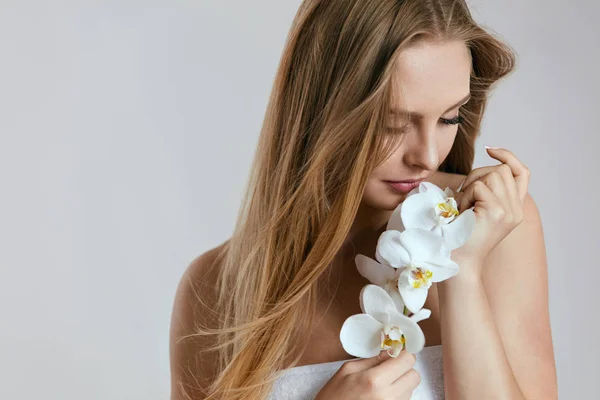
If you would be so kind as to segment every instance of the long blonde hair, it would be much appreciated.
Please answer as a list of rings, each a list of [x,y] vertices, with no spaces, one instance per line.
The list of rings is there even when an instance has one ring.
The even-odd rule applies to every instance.
[[[347,236],[359,206],[366,181],[373,168],[385,159],[397,143],[384,134],[392,96],[394,61],[402,50],[418,41],[462,40],[469,47],[472,59],[471,99],[460,111],[464,119],[449,155],[440,167],[441,171],[466,174],[472,169],[474,148],[491,85],[514,70],[515,54],[509,47],[475,23],[464,0],[305,0],[300,6],[288,36],[266,112],[245,198],[240,210],[235,231],[224,247],[218,262],[218,298],[211,314],[220,316],[218,326],[198,326],[196,335],[214,335],[217,345],[212,350],[218,353],[217,375],[208,391],[210,399],[264,399],[269,392],[274,373],[297,363],[307,343],[295,334],[295,328],[307,322],[310,329],[315,314],[319,279],[327,270]]]

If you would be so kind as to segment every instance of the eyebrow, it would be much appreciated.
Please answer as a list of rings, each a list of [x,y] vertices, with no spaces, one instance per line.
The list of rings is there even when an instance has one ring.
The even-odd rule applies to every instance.
[[[409,114],[417,118],[423,118],[423,115],[417,112],[408,112],[404,110],[396,109],[392,109],[390,114],[394,114],[403,115]],[[459,106],[463,105],[471,99],[471,93],[470,93],[466,95],[466,96],[446,110],[443,114],[447,113]]]

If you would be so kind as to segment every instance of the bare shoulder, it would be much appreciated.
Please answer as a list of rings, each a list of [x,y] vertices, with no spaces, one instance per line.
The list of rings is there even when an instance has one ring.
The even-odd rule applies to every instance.
[[[195,327],[199,324],[203,326],[214,327],[216,320],[213,309],[217,293],[215,287],[219,259],[224,253],[227,241],[195,258],[186,269],[180,280],[176,292],[172,311],[170,332],[171,400],[204,398],[207,385],[214,376],[214,365],[216,360],[214,353],[203,351],[215,344],[211,337],[195,335]]]

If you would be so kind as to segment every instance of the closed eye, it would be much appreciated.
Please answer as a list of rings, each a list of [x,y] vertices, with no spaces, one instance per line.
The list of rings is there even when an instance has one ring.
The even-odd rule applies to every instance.
[[[462,116],[458,116],[451,119],[441,118],[440,120],[442,124],[449,125],[456,125],[461,123],[464,122],[464,118]],[[393,133],[402,134],[407,133],[410,129],[410,125],[405,125],[401,127],[388,127],[387,130],[388,132]]]
[[[451,119],[449,119],[441,118],[442,123],[449,125],[456,125],[460,123],[464,122],[464,120],[462,116],[458,116]]]

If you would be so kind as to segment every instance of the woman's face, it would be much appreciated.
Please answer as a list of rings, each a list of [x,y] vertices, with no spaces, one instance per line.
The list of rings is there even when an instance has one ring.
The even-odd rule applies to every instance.
[[[469,50],[463,42],[454,41],[437,44],[422,42],[403,51],[399,56],[396,68],[395,83],[397,91],[403,98],[392,100],[392,109],[397,109],[399,113],[393,115],[389,135],[403,135],[402,141],[385,161],[375,168],[367,182],[363,196],[362,202],[377,209],[394,210],[406,197],[406,193],[393,188],[387,181],[398,181],[420,179],[425,179],[434,173],[449,154],[457,133],[458,125],[445,123],[444,120],[451,120],[459,115],[459,108],[468,101],[470,90],[470,73],[472,63]],[[406,112],[411,112],[412,120],[407,122]]]

